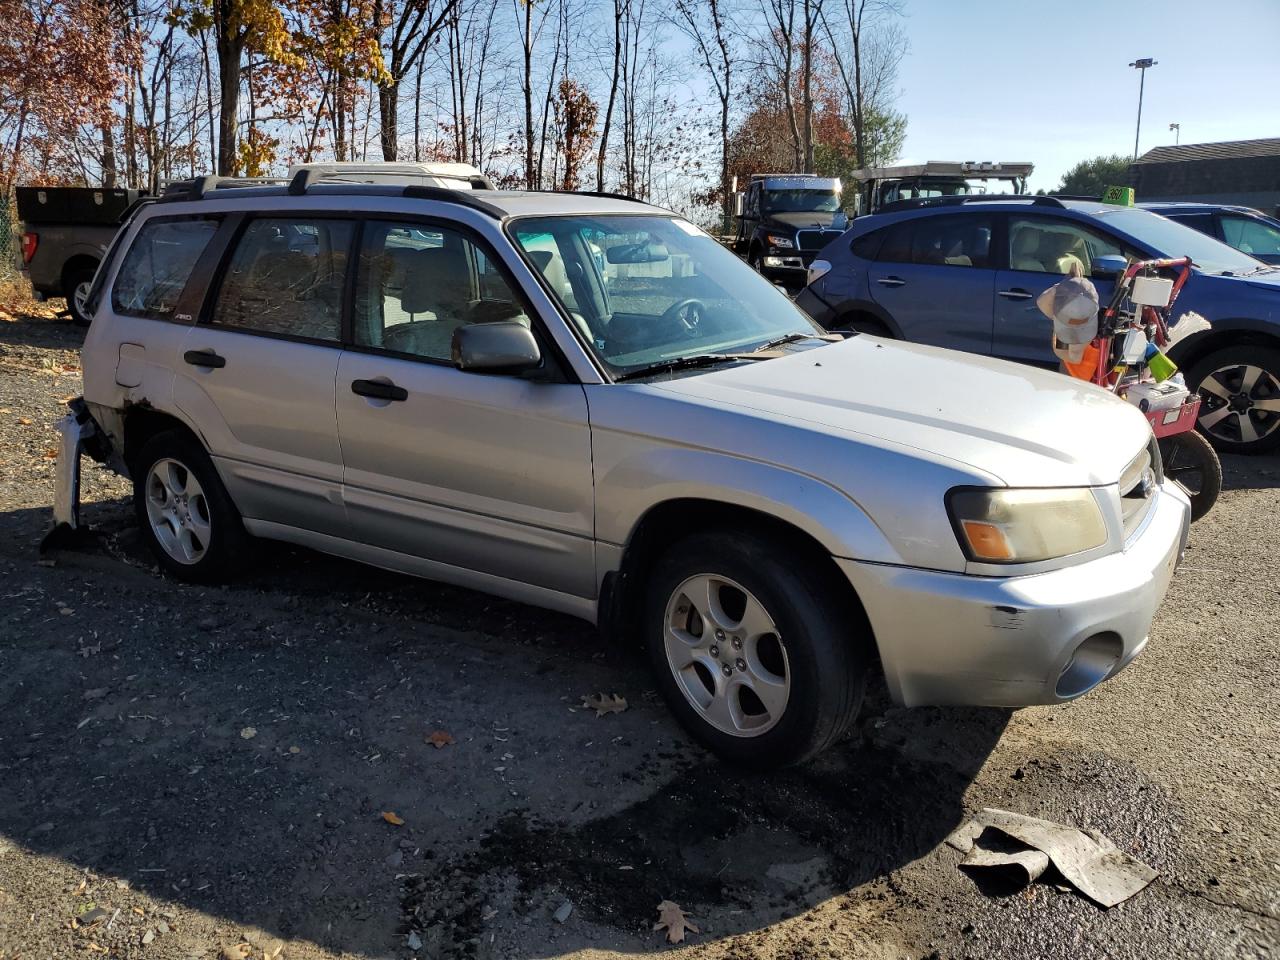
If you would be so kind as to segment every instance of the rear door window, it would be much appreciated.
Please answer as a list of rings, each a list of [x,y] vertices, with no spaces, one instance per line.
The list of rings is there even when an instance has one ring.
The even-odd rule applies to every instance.
[[[883,232],[884,240],[877,259],[883,262],[908,263],[929,265],[989,268],[992,227],[991,219],[985,216],[955,216],[918,218],[894,225]]]
[[[166,220],[153,218],[142,225],[119,269],[112,291],[112,309],[121,314],[162,318],[171,318],[196,262],[219,227],[216,219],[198,219]]]
[[[270,334],[330,342],[340,342],[343,298],[354,225],[351,221],[334,219],[310,219],[262,218],[251,221],[240,236],[216,299],[211,322],[216,325]]]

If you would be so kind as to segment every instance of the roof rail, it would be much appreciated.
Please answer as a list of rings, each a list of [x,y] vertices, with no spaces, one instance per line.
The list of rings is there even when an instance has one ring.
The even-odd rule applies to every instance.
[[[476,196],[470,191],[415,184],[404,187],[402,196],[413,199],[432,200],[456,204],[478,210],[498,219],[502,219],[506,214],[504,210]]]
[[[901,199],[882,206],[876,212],[890,212],[938,206],[959,206],[970,204],[1001,202],[1028,202],[1032,205],[1064,208],[1064,204],[1056,197],[1044,195],[1014,194],[979,195],[970,195]]]
[[[379,178],[384,176],[390,180],[403,180],[417,176],[425,176],[442,180],[450,180],[468,183],[475,190],[497,190],[496,185],[484,174],[467,175],[458,173],[434,172],[419,174],[396,171],[381,172],[373,169],[359,172],[342,169],[333,165],[317,165],[298,171],[289,182],[289,194],[295,196],[304,195],[308,188],[323,181],[328,181],[376,185]]]

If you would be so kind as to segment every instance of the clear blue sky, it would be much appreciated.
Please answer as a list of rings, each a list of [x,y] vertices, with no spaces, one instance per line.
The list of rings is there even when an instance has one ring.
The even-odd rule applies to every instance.
[[[901,102],[910,122],[902,162],[933,160],[1032,161],[1036,166],[1031,188],[1053,189],[1075,161],[1101,154],[1132,154],[1138,97],[1138,72],[1127,64],[1141,57],[1154,57],[1159,64],[1147,71],[1140,151],[1175,142],[1169,123],[1180,122],[1182,144],[1280,136],[1280,0],[1167,0],[1140,4],[1127,0],[1077,0],[1068,4],[1031,0],[986,0],[965,4],[949,0],[906,0],[906,26],[912,47],[900,70]]]

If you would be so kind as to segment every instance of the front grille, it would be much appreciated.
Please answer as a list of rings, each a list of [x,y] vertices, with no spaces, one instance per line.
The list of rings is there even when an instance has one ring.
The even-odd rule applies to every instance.
[[[816,251],[821,249],[841,235],[841,231],[835,230],[799,230],[798,235],[799,249],[803,251]]]
[[[1154,502],[1160,479],[1161,468],[1158,448],[1154,438],[1129,464],[1122,473],[1119,484],[1123,524],[1126,538],[1139,526]]]

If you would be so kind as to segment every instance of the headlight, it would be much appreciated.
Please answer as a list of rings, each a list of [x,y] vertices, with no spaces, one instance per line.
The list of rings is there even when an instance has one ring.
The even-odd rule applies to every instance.
[[[794,248],[793,240],[785,236],[775,235],[767,235],[766,239],[769,244],[775,247],[789,249]]]
[[[1106,525],[1096,498],[1089,488],[1045,489],[991,489],[957,488],[948,495],[948,508],[960,545],[969,559],[976,562],[1004,564],[1034,562],[1063,557],[1096,548],[1107,541]]]

